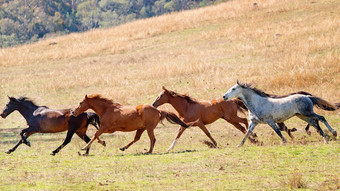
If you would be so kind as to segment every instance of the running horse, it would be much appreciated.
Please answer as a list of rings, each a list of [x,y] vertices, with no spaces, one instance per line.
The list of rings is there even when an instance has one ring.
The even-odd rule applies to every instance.
[[[237,110],[242,111],[245,109],[244,105],[241,100],[236,99],[225,102],[222,98],[209,101],[199,101],[194,99],[187,95],[183,95],[167,89],[163,85],[162,91],[154,101],[152,104],[156,108],[166,103],[170,103],[179,114],[180,119],[184,121],[185,123],[192,122],[192,126],[198,126],[210,139],[213,143],[215,148],[217,145],[217,143],[211,135],[209,131],[205,125],[210,124],[221,118],[225,120],[230,123],[244,134],[247,132],[246,129],[248,127],[248,123],[247,119],[237,116]],[[180,127],[176,136],[168,151],[173,149],[177,141],[186,129],[185,127]],[[256,142],[254,139],[249,137],[252,142]],[[244,123],[245,127],[240,124],[240,123]],[[256,137],[255,133],[252,137]]]
[[[328,141],[325,134],[317,122],[319,121],[323,122],[336,138],[337,133],[328,123],[324,117],[314,113],[313,106],[315,105],[324,110],[333,111],[337,108],[332,104],[318,97],[311,95],[296,94],[284,96],[272,96],[258,89],[253,87],[249,84],[245,84],[238,81],[235,85],[227,91],[223,97],[225,101],[235,98],[241,99],[245,104],[249,110],[249,118],[250,122],[247,134],[245,136],[238,146],[242,146],[247,138],[254,129],[257,124],[261,123],[265,123],[272,127],[275,132],[281,137],[283,144],[287,143],[286,140],[282,135],[278,127],[275,123],[280,123],[294,116],[296,116],[305,121],[309,124],[316,128],[316,129],[324,139],[326,144]]]
[[[88,96],[86,95],[82,102],[80,102],[79,106],[73,110],[73,115],[77,116],[81,113],[91,108],[97,114],[98,114],[101,120],[101,125],[99,129],[91,140],[82,150],[89,149],[93,141],[97,138],[98,142],[103,142],[98,137],[103,133],[113,133],[116,131],[128,132],[136,130],[136,134],[133,140],[129,144],[119,149],[123,151],[129,148],[131,145],[139,140],[143,132],[146,130],[150,139],[150,150],[146,153],[152,153],[156,140],[154,133],[154,130],[159,122],[166,118],[169,122],[178,124],[186,128],[189,126],[180,120],[174,113],[165,111],[159,110],[152,106],[147,104],[140,105],[136,107],[132,106],[124,106],[111,100],[105,98],[98,94],[94,94]]]
[[[83,113],[77,117],[72,117],[70,109],[57,110],[51,109],[45,106],[37,106],[34,102],[29,99],[25,97],[16,98],[12,97],[8,97],[10,102],[8,102],[0,115],[3,118],[5,118],[13,112],[18,111],[25,119],[27,123],[28,127],[22,130],[20,133],[21,138],[15,146],[7,151],[6,153],[9,154],[15,151],[19,145],[23,143],[27,145],[27,146],[31,146],[30,142],[26,139],[30,136],[36,133],[56,133],[60,132],[67,131],[67,135],[63,143],[55,150],[50,155],[54,155],[57,153],[71,141],[72,137],[75,133],[82,139],[86,142],[90,141],[89,137],[86,134],[87,129],[89,124],[91,124],[97,128],[100,126],[100,122],[99,118],[96,114],[91,112]],[[88,155],[90,149],[87,149],[85,155]]]

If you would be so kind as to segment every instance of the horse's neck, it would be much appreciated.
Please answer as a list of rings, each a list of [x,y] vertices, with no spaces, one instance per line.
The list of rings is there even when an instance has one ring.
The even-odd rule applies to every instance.
[[[90,105],[90,109],[91,109],[96,113],[97,113],[98,116],[102,117],[107,109],[108,108],[113,105],[106,103],[105,102],[100,100],[101,101],[97,101],[96,103],[91,102]]]
[[[28,120],[32,117],[34,112],[38,107],[39,106],[34,106],[30,107],[22,105],[22,107],[19,107],[17,110],[26,120],[28,123]]]
[[[256,114],[256,108],[260,107],[258,104],[262,102],[259,100],[266,99],[261,96],[260,96],[255,93],[251,91],[253,90],[246,90],[242,95],[241,97],[240,97],[247,107],[252,113]]]
[[[169,99],[169,102],[181,116],[186,116],[188,105],[189,103],[185,100],[178,97],[176,98]]]

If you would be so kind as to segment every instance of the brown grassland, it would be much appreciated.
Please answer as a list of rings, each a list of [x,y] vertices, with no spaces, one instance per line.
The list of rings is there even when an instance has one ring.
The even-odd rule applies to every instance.
[[[304,90],[334,103],[340,101],[340,4],[338,0],[260,0],[256,1],[238,0],[200,9],[181,12],[133,22],[107,29],[101,29],[43,40],[36,43],[0,50],[0,109],[7,103],[7,96],[27,96],[40,105],[47,105],[52,108],[68,108],[77,106],[86,94],[99,93],[122,104],[133,105],[152,102],[160,92],[162,85],[181,93],[187,93],[195,98],[208,100],[222,96],[238,80],[254,84],[265,92],[275,94],[285,94],[295,91]],[[177,126],[166,123],[166,127],[159,126],[156,131],[155,155],[140,155],[150,145],[146,135],[127,151],[122,152],[117,149],[132,139],[135,133],[118,133],[102,136],[108,143],[106,149],[95,143],[89,157],[79,157],[76,153],[84,145],[77,137],[54,158],[48,154],[61,143],[66,134],[48,135],[34,135],[30,138],[32,147],[21,146],[11,156],[4,153],[19,138],[18,133],[26,123],[17,112],[5,119],[0,119],[0,190],[7,190],[162,190],[266,190],[279,189],[340,190],[340,145],[339,138],[325,145],[321,137],[312,128],[312,137],[307,136],[302,130],[306,123],[294,118],[287,122],[288,126],[298,128],[295,141],[289,140],[286,146],[281,146],[279,137],[266,125],[260,125],[255,129],[264,145],[254,145],[248,142],[241,148],[235,148],[244,135],[222,120],[208,126],[220,147],[212,150],[201,142],[208,138],[196,127],[186,131],[172,152],[165,153],[177,131]],[[315,111],[325,116],[335,130],[340,134],[340,112]],[[93,135],[94,131],[91,126],[88,135]],[[160,108],[173,110],[169,105]]]

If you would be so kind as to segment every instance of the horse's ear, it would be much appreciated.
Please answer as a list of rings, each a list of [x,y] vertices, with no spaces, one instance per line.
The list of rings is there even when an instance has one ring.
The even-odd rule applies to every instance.
[[[162,88],[164,91],[168,91],[163,85]]]
[[[12,100],[16,98],[9,96],[8,97],[7,95],[8,99]]]
[[[237,79],[237,84],[240,85],[242,83],[238,80]]]
[[[88,97],[86,93],[85,98],[86,100]]]

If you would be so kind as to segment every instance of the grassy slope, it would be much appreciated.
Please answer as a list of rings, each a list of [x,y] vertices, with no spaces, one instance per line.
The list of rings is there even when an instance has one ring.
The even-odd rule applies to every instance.
[[[162,85],[182,93],[188,93],[198,99],[212,99],[220,96],[239,79],[253,84],[269,93],[283,94],[303,89],[332,102],[339,102],[340,82],[340,34],[339,2],[335,1],[258,1],[258,6],[253,6],[253,1],[241,0],[197,10],[178,13],[130,23],[110,29],[96,30],[81,34],[75,34],[42,41],[35,44],[0,50],[0,106],[3,107],[7,101],[6,95],[19,96],[23,95],[33,98],[37,103],[55,108],[75,107],[86,93],[100,93],[123,104],[136,105],[142,103],[151,103],[159,92]],[[83,188],[112,189],[158,189],[162,187],[170,189],[286,189],[293,185],[292,181],[301,178],[306,187],[312,189],[339,189],[339,141],[332,141],[329,145],[324,145],[321,137],[314,132],[312,137],[307,137],[302,131],[296,133],[296,141],[282,147],[279,139],[266,125],[259,125],[256,130],[265,146],[253,146],[248,141],[243,149],[235,148],[243,135],[226,123],[219,121],[209,126],[212,134],[220,145],[220,149],[210,149],[200,142],[206,136],[199,130],[193,127],[185,132],[173,153],[168,154],[164,153],[175,135],[176,127],[168,124],[169,128],[160,127],[157,131],[155,155],[147,156],[134,154],[143,152],[149,143],[146,135],[125,153],[120,152],[117,148],[125,144],[133,138],[133,133],[105,135],[104,139],[108,141],[108,148],[103,148],[97,144],[93,146],[93,156],[85,158],[75,156],[76,151],[84,144],[75,138],[56,158],[47,155],[60,144],[65,134],[52,135],[35,135],[31,138],[32,148],[20,147],[17,152],[10,156],[0,153],[1,174],[0,189],[9,189],[17,187],[23,189],[79,189]],[[16,112],[4,120],[0,119],[0,129],[22,128],[25,122]],[[0,131],[2,139],[0,151],[4,151],[14,144],[18,138],[17,130],[13,131]],[[331,125],[339,132],[340,119],[337,113],[324,112]],[[306,124],[296,119],[288,121],[288,126],[300,129]],[[169,106],[161,106],[170,110]],[[196,152],[183,152],[187,150]]]

